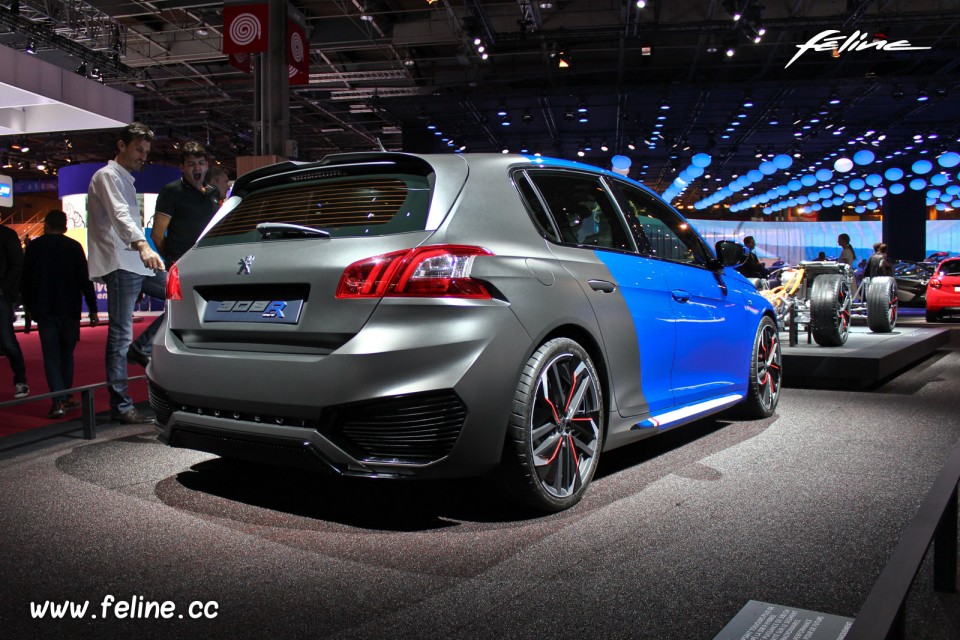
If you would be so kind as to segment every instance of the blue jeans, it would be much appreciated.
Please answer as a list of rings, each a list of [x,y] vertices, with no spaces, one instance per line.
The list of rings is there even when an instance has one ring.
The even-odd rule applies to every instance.
[[[165,298],[166,272],[158,272],[151,276],[145,276],[120,269],[102,276],[107,288],[108,304],[108,331],[105,357],[108,387],[110,397],[111,415],[115,417],[133,408],[133,402],[128,393],[127,353],[132,345],[149,355],[152,351],[152,341],[163,321],[163,314],[159,315],[140,335],[137,339],[133,341],[133,314],[137,299],[141,292],[161,300]]]
[[[38,327],[43,357],[44,369],[48,386],[51,391],[59,391],[73,387],[74,363],[74,350],[79,339],[80,329],[79,317],[61,316],[46,316],[36,319]],[[69,398],[69,393],[53,397],[53,402],[66,402]]]
[[[15,317],[13,303],[4,296],[0,294],[0,347],[7,356],[13,371],[14,384],[26,384],[26,375],[24,359],[20,346],[15,336],[13,324]]]

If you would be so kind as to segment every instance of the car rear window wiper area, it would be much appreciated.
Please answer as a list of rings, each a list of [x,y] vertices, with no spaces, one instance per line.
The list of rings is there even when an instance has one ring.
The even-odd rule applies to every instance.
[[[312,227],[293,224],[275,222],[257,224],[256,228],[263,239],[317,237],[330,237],[330,233],[325,230]]]

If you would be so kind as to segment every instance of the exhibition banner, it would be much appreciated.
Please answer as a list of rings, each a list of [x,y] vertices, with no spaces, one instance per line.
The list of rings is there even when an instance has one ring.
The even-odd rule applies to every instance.
[[[309,84],[309,42],[304,28],[293,20],[288,20],[287,27],[287,60],[289,72],[289,85],[295,85]]]
[[[225,4],[223,11],[223,53],[228,54],[266,52],[268,47],[268,3],[258,3],[256,4]]]

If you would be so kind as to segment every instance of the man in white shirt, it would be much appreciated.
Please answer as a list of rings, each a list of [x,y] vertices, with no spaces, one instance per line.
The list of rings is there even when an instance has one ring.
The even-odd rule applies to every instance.
[[[127,391],[127,360],[143,364],[149,361],[152,340],[162,322],[161,314],[133,341],[133,311],[140,292],[164,300],[166,277],[163,260],[148,244],[142,229],[142,217],[131,172],[140,170],[146,161],[154,134],[145,124],[134,122],[122,129],[117,145],[117,156],[93,175],[88,191],[88,267],[91,280],[106,283],[108,299],[108,333],[106,345],[106,368],[112,418],[124,424],[144,423],[152,420],[137,412]]]

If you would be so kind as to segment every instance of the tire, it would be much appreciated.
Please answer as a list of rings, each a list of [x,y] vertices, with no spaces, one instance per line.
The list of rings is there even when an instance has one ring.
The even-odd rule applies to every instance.
[[[938,313],[927,310],[925,313],[925,319],[927,323],[936,322],[940,322],[940,316]]]
[[[896,325],[898,310],[898,300],[896,280],[888,276],[879,276],[872,279],[866,293],[868,327],[872,332],[885,333],[891,332]]]
[[[771,416],[776,409],[782,384],[782,356],[778,330],[774,321],[765,315],[759,324],[753,347],[747,398],[736,408],[736,415],[748,419],[765,418]]]
[[[517,384],[501,470],[502,479],[510,498],[524,506],[543,512],[556,512],[568,509],[580,501],[595,473],[603,440],[605,419],[601,384],[595,367],[585,349],[571,339],[557,338],[544,343],[528,360]]]
[[[812,331],[813,337],[817,344],[821,346],[842,346],[847,340],[849,333],[851,296],[848,281],[840,274],[827,274],[816,277],[811,288],[810,302]]]

